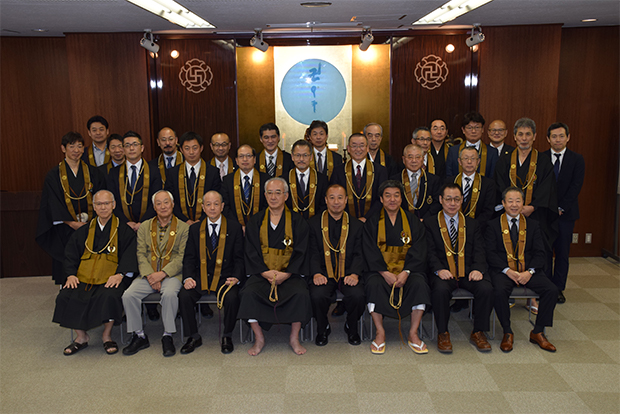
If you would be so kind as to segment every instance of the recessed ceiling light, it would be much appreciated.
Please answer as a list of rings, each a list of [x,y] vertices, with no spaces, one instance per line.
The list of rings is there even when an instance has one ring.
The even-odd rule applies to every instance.
[[[332,5],[332,3],[330,2],[317,1],[315,2],[306,2],[300,3],[301,6],[310,8],[319,7],[326,7]]]
[[[593,18],[586,18],[588,19],[584,19],[580,20],[583,22],[594,22],[598,20],[599,19]]]
[[[456,47],[452,44],[447,44],[445,48],[446,52],[450,53],[454,52],[455,48]]]
[[[31,30],[34,32],[48,32],[48,29],[38,28],[36,28]]]

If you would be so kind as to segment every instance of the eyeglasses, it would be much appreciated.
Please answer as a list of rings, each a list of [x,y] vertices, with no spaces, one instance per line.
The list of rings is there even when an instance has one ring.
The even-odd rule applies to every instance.
[[[267,192],[266,190],[266,195],[269,196],[274,195],[278,196],[282,196],[285,192],[284,192],[280,190],[268,190]]]
[[[134,142],[132,143],[125,143],[124,146],[126,148],[138,147],[142,145],[140,142]]]
[[[423,158],[423,156],[421,155],[409,155],[405,156],[405,159],[410,160],[419,160]]]
[[[291,155],[294,156],[292,157],[298,159],[301,158],[307,158],[311,157],[311,154],[303,153],[295,153]]]
[[[242,159],[249,159],[254,157],[254,155],[252,154],[240,154],[236,157]]]
[[[468,131],[481,130],[482,128],[482,126],[478,125],[476,126],[466,126],[464,129]]]
[[[96,207],[106,206],[106,207],[111,205],[115,202],[113,201],[108,201],[106,202],[97,202],[93,203]]]
[[[349,148],[354,149],[362,149],[366,148],[367,145],[365,144],[349,144]]]
[[[212,146],[218,148],[224,148],[231,145],[230,144],[230,143],[211,143]]]
[[[459,203],[462,201],[462,197],[447,197],[445,198],[441,198],[447,203]]]
[[[501,133],[507,130],[505,129],[489,129],[489,132],[492,134],[496,134]]]

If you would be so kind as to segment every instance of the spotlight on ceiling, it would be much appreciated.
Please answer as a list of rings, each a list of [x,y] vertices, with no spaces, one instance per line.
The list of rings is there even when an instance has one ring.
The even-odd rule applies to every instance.
[[[466,45],[471,48],[472,47],[481,43],[485,40],[485,36],[482,32],[482,28],[481,30],[480,24],[477,23],[473,25],[472,30],[470,35],[466,40]]]
[[[145,32],[143,37],[140,41],[141,46],[154,54],[158,53],[160,46],[156,43],[155,42],[153,35],[150,29],[145,29]]]
[[[266,52],[269,48],[269,44],[263,40],[263,36],[262,29],[258,28],[255,28],[255,34],[250,41],[250,45],[262,51],[262,52]]]
[[[365,26],[364,29],[361,34],[361,42],[359,46],[360,50],[362,51],[366,51],[370,46],[374,40],[374,37],[369,26]]]

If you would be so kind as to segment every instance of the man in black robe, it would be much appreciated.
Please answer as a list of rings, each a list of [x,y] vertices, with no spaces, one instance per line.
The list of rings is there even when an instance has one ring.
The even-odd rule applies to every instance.
[[[308,223],[310,230],[310,276],[309,287],[314,316],[317,321],[317,335],[314,343],[319,347],[328,344],[328,337],[331,332],[327,317],[329,306],[336,301],[336,288],[344,294],[343,302],[347,315],[345,329],[350,345],[359,345],[361,341],[358,330],[358,322],[364,311],[365,300],[364,287],[361,277],[364,269],[364,261],[362,255],[361,243],[363,226],[360,221],[344,212],[346,204],[346,191],[341,185],[334,184],[327,188],[325,199],[327,210],[312,217]]]
[[[446,140],[448,131],[445,122],[441,119],[436,119],[431,122],[430,129],[432,140],[431,150],[430,152],[433,158],[434,171],[428,171],[439,177],[440,179],[444,179],[446,175],[446,160],[450,146]]]
[[[221,132],[217,132],[211,137],[210,146],[214,156],[209,162],[213,166],[218,169],[221,181],[223,181],[224,177],[229,174],[234,172],[237,168],[237,164],[235,162],[229,155],[231,144],[229,136],[225,133]]]
[[[501,120],[493,120],[489,125],[487,130],[490,143],[490,148],[495,149],[498,153],[498,158],[504,155],[508,155],[516,148],[512,146],[505,143],[507,132],[506,124]]]
[[[222,213],[224,206],[221,195],[215,191],[209,191],[204,195],[202,207],[207,217],[190,227],[188,240],[183,261],[183,287],[179,293],[179,304],[184,326],[184,333],[188,338],[181,350],[182,355],[193,352],[195,348],[202,345],[202,339],[198,331],[195,315],[195,305],[202,295],[209,293],[216,293],[224,308],[224,327],[221,342],[221,352],[225,354],[233,352],[234,348],[231,335],[236,323],[239,306],[239,285],[245,278],[243,250],[243,234],[241,226],[237,221],[226,218]]]
[[[255,342],[248,352],[252,356],[258,355],[266,343],[262,328],[268,329],[274,324],[292,324],[289,342],[294,352],[299,355],[304,354],[306,350],[299,341],[300,328],[308,323],[312,314],[312,309],[307,284],[303,277],[307,274],[305,255],[308,249],[308,228],[306,222],[299,214],[291,213],[285,205],[289,190],[286,181],[279,177],[269,179],[265,186],[265,194],[269,207],[251,218],[246,228],[245,264],[246,272],[250,275],[241,292],[241,303],[238,315],[239,319],[245,319],[251,324],[255,337]]]
[[[115,134],[110,134],[107,140],[107,147],[110,153],[110,161],[97,168],[105,178],[113,168],[118,166],[125,162],[125,153],[123,145],[123,138],[121,135],[113,133]]]
[[[310,167],[310,163],[312,158],[312,146],[305,140],[301,139],[294,143],[291,151],[295,168],[291,169],[287,177],[284,177],[288,182],[291,192],[286,202],[287,207],[294,212],[302,215],[306,220],[325,210],[325,194],[328,184],[327,177],[323,174],[318,174],[317,171]]]
[[[461,122],[462,132],[466,140],[459,145],[452,146],[449,150],[446,162],[446,176],[456,176],[461,172],[458,162],[458,157],[462,149],[466,147],[473,146],[478,150],[481,161],[478,172],[482,175],[491,178],[494,172],[496,163],[498,160],[498,151],[481,140],[484,130],[485,121],[480,113],[474,112],[466,113]]]
[[[383,130],[381,125],[377,123],[369,123],[364,128],[363,133],[367,140],[368,144],[368,158],[372,161],[374,165],[380,165],[386,169],[387,177],[389,177],[399,172],[401,167],[394,160],[391,155],[385,153],[380,147],[383,136]]]
[[[72,355],[88,346],[89,336],[87,331],[104,324],[102,337],[104,350],[109,354],[118,353],[118,346],[111,338],[112,326],[122,322],[123,308],[121,296],[130,283],[134,273],[138,271],[136,252],[136,239],[135,232],[113,215],[115,203],[112,193],[102,189],[93,196],[94,209],[98,217],[90,221],[90,225],[79,228],[71,237],[65,249],[65,272],[67,276],[66,282],[57,297],[53,320],[62,326],[76,331],[77,337],[64,351],[64,355]]]
[[[324,121],[318,120],[313,120],[308,129],[309,131],[309,139],[313,148],[313,156],[311,160],[311,168],[313,168],[319,173],[326,175],[328,180],[331,178],[334,168],[343,163],[342,156],[338,153],[329,149],[327,146],[328,136],[328,126]]]
[[[74,232],[94,217],[94,212],[92,202],[92,196],[98,191],[105,188],[105,179],[96,168],[81,160],[84,149],[84,140],[80,134],[75,132],[69,132],[62,137],[61,144],[61,149],[65,155],[65,159],[47,173],[43,187],[35,240],[43,250],[52,257],[52,277],[56,284],[64,284],[66,277],[64,273],[64,250],[69,239]]]
[[[478,222],[462,213],[463,194],[459,185],[450,182],[444,186],[439,198],[443,210],[434,217],[424,221],[428,246],[429,280],[433,310],[438,331],[437,349],[443,353],[452,353],[452,348],[448,326],[450,311],[450,302],[453,290],[461,288],[474,293],[474,326],[469,340],[481,352],[492,351],[484,332],[489,330],[489,320],[493,304],[493,288],[490,277],[487,273],[484,241]],[[476,151],[468,151],[477,154]]]
[[[158,132],[157,143],[163,153],[149,162],[149,166],[151,170],[158,169],[160,177],[162,181],[161,186],[164,187],[167,176],[166,175],[167,170],[183,163],[184,159],[182,154],[178,149],[178,139],[175,131],[168,127],[164,127]]]
[[[364,280],[368,308],[376,328],[376,335],[371,345],[371,353],[382,355],[385,351],[385,331],[383,325],[383,317],[402,318],[411,315],[411,324],[408,336],[408,343],[413,352],[419,354],[428,353],[427,347],[419,337],[417,332],[426,306],[430,304],[430,291],[425,277],[427,253],[424,226],[413,214],[401,208],[403,188],[399,181],[390,180],[383,183],[379,190],[380,198],[383,208],[376,214],[369,218],[364,227],[362,250],[367,264],[367,273]]]
[[[280,136],[280,129],[273,123],[267,123],[260,126],[259,133],[260,140],[264,147],[263,151],[259,155],[258,163],[260,172],[268,174],[270,178],[277,177],[287,177],[289,172],[293,167],[291,155],[287,152],[279,148]]]

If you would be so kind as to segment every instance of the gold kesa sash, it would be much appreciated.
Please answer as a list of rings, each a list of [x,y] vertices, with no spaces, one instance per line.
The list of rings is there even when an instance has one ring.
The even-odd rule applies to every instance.
[[[296,169],[291,169],[289,173],[289,186],[291,190],[290,193],[294,213],[304,212],[308,209],[309,214],[308,218],[314,216],[315,210],[315,199],[317,188],[316,184],[317,182],[317,172],[312,168],[308,168],[307,172],[309,182],[308,187],[308,192],[307,197],[309,197],[308,205],[304,208],[299,207],[300,202],[297,190]]]
[[[435,165],[434,159],[431,153],[431,149],[429,149],[429,150],[427,153],[427,162],[426,169],[429,173],[434,174],[436,174]]]
[[[410,225],[406,214],[402,208],[399,209],[399,213],[401,218],[403,229],[401,233],[401,241],[405,244],[402,246],[388,246],[386,243],[387,236],[386,231],[386,224],[385,209],[382,207],[380,214],[378,226],[378,235],[377,244],[388,267],[388,271],[396,275],[402,272],[404,265],[406,255],[410,247],[411,239],[411,234]]]
[[[479,199],[481,186],[481,179],[479,173],[474,173],[474,180],[472,184],[471,193],[470,197],[469,210],[464,214],[471,218],[475,218],[475,212],[477,204]],[[459,173],[455,179],[454,183],[462,187],[462,173]],[[462,209],[466,208],[463,202]]]
[[[444,248],[451,274],[458,280],[460,278],[465,276],[465,264],[464,253],[466,241],[465,222],[465,216],[459,210],[458,235],[458,252],[452,249],[452,244],[447,227],[443,210],[437,214],[440,231],[444,246]],[[458,273],[456,266],[456,260],[455,256],[458,256]]]
[[[283,154],[282,150],[278,146],[278,153],[276,157],[276,163],[275,161],[276,166],[275,177],[280,177],[283,172]],[[266,173],[267,173],[266,151],[264,150],[260,153],[259,157],[260,171]]]
[[[284,206],[285,232],[285,239],[281,242],[285,245],[285,249],[278,249],[269,247],[268,230],[270,226],[270,220],[269,216],[270,210],[271,209],[267,208],[260,229],[260,236],[261,248],[265,264],[269,270],[283,271],[287,268],[293,249],[292,215],[289,209]]]
[[[204,186],[206,171],[206,165],[205,161],[201,159],[201,165],[193,192],[189,193],[186,186],[186,169],[185,164],[179,168],[178,184],[180,200],[181,211],[189,220],[196,221],[196,217],[200,217],[201,213],[199,208],[202,204],[202,199],[204,195]],[[190,208],[193,208],[197,203],[198,205],[190,215]]]
[[[480,175],[485,176],[486,168],[487,152],[487,148],[485,143],[481,141],[480,142],[480,149],[479,154],[481,161],[479,165],[479,170]],[[458,154],[459,153],[460,154],[462,149],[465,148],[467,141],[463,141],[460,145]],[[463,173],[462,167],[459,163],[459,173]]]
[[[501,217],[501,221],[502,235],[504,247],[507,253],[507,260],[509,268],[518,272],[523,272],[525,269],[525,256],[524,258],[527,226],[525,216],[520,215],[519,220],[519,232],[517,249],[515,250],[511,240],[509,227],[506,212]]]
[[[158,158],[158,166],[162,181],[163,184],[165,184],[166,178],[166,171],[164,154],[160,154]],[[175,166],[183,163],[184,160],[181,152],[177,150],[175,165]]]
[[[84,179],[84,188],[80,191],[85,193],[83,195],[73,196],[70,194],[71,188],[68,183],[67,170],[65,161],[62,161],[59,165],[59,169],[60,181],[63,191],[66,205],[69,212],[74,220],[80,222],[84,222],[93,216],[93,196],[91,192],[93,186],[90,178],[90,174],[88,166],[86,163],[80,160],[80,165],[82,168]],[[85,198],[87,199],[87,216],[86,220],[80,220],[76,213],[71,200],[81,200]]]
[[[328,213],[327,210],[322,213],[321,222],[321,228],[325,258],[324,258],[328,275],[328,277],[334,279],[337,283],[345,274],[346,244],[349,232],[349,215],[343,211],[341,232],[338,245],[334,247],[330,242],[329,231]],[[336,256],[338,265],[335,274],[331,259],[332,250]]]
[[[130,221],[139,222],[145,213],[147,208],[150,183],[150,170],[148,165],[144,159],[142,159],[142,166],[137,176],[135,185],[137,185],[141,175],[143,176],[143,181],[142,186],[139,190],[135,188],[130,192],[128,183],[129,179],[129,173],[125,174],[127,167],[125,162],[121,164],[119,171],[119,184],[120,200],[124,215]],[[135,193],[142,191],[140,215],[139,217],[133,217],[133,209],[129,208],[133,205]]]
[[[518,149],[516,149],[512,152],[511,159],[511,163],[509,175],[511,185],[522,189],[525,194],[525,200],[524,205],[530,205],[532,198],[534,185],[536,181],[536,169],[538,156],[538,152],[536,149],[532,149],[529,167],[525,182],[523,185],[517,185],[517,163]]]
[[[359,207],[361,198],[365,200],[364,214],[359,216],[361,217],[365,216],[369,210],[372,198],[372,188],[374,181],[374,167],[372,162],[366,162],[366,183],[362,194],[358,195],[353,184],[353,165],[350,159],[345,166],[345,173],[349,190],[347,193],[349,213],[355,215],[356,213],[354,202]]]
[[[178,219],[173,215],[170,224],[169,238],[165,247],[163,250],[159,248],[158,233],[158,221],[157,217],[152,219],[151,230],[151,244],[150,248],[152,253],[151,260],[151,265],[154,271],[161,271],[170,261],[170,256],[173,248],[177,233],[177,229]]]
[[[205,290],[209,293],[216,290],[221,274],[221,270],[223,262],[223,256],[225,248],[225,244],[227,228],[227,222],[225,217],[221,214],[221,223],[218,241],[218,246],[214,252],[217,251],[216,258],[216,262],[211,284],[208,283],[207,258],[211,260],[211,254],[206,246],[206,240],[208,233],[206,226],[207,222],[209,222],[209,218],[205,218],[200,225],[200,239],[199,243],[201,266],[201,289]]]
[[[386,159],[385,154],[383,150],[379,149],[377,154],[379,159],[380,165],[384,167],[386,166]]]
[[[401,176],[404,187],[405,193],[405,197],[407,201],[408,205],[408,210],[412,212],[421,209],[425,204],[430,204],[433,202],[431,194],[427,197],[428,182],[427,181],[426,172],[421,168],[421,172],[424,177],[424,194],[422,198],[418,197],[418,201],[422,200],[420,207],[416,207],[414,203],[414,196],[411,192],[410,180],[408,172],[409,170],[405,169],[401,172]],[[420,186],[422,181],[423,180],[419,179],[419,184],[416,193],[419,195]]]
[[[239,223],[245,226],[250,216],[251,216],[259,211],[260,192],[260,177],[258,171],[254,170],[253,175],[253,183],[251,186],[251,192],[250,199],[248,204],[245,203],[244,198],[242,194],[243,190],[243,183],[241,183],[241,172],[239,168],[234,174],[233,183],[235,183],[233,189],[235,205],[235,209]]]
[[[89,162],[89,164],[93,166],[93,167],[97,167],[96,161],[94,157],[93,143],[88,148],[87,150]],[[109,162],[111,157],[111,155],[108,148],[106,146],[103,164],[105,164]]]
[[[334,164],[333,159],[333,154],[331,150],[327,149],[326,153],[327,163],[327,175],[330,179],[333,171]],[[313,155],[311,159],[311,163],[310,167],[318,171],[315,160],[316,154],[313,150]]]
[[[118,266],[118,231],[119,219],[112,214],[111,219],[110,236],[108,242],[102,249],[96,252],[91,249],[94,248],[94,237],[98,224],[96,218],[92,219],[90,223],[87,239],[85,242],[85,249],[81,258],[77,276],[80,282],[92,285],[99,285],[104,284],[108,281],[109,277],[115,274]],[[107,253],[102,252],[107,251]]]

